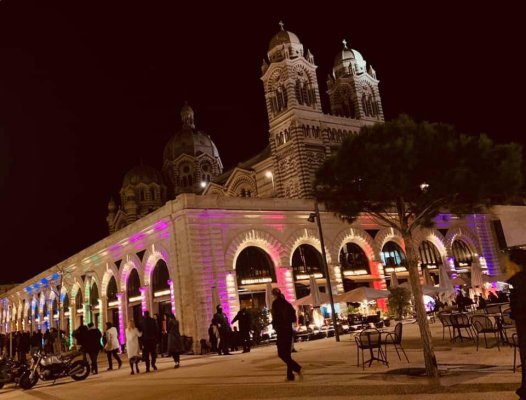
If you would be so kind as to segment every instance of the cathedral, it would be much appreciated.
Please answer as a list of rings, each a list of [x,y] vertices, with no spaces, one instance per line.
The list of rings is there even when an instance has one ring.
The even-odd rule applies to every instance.
[[[383,122],[384,118],[377,74],[361,54],[344,42],[334,61],[332,72],[327,79],[330,112],[323,111],[314,57],[310,50],[306,51],[298,36],[281,25],[271,39],[261,67],[261,78],[269,125],[269,145],[253,158],[240,162],[235,168],[225,171],[217,148],[210,135],[199,129],[199,115],[186,103],[181,110],[180,127],[163,148],[162,170],[141,164],[126,172],[117,199],[110,199],[106,218],[109,234],[105,238],[21,284],[0,295],[0,332],[60,327],[70,335],[82,323],[93,322],[102,328],[108,320],[116,326],[124,344],[124,329],[128,320],[140,320],[143,311],[148,310],[153,314],[174,313],[180,321],[182,333],[193,338],[195,343],[208,336],[207,330],[216,306],[220,304],[230,320],[242,306],[250,308],[269,307],[264,297],[269,285],[279,287],[289,301],[306,296],[312,276],[323,292],[328,277],[335,295],[362,285],[383,289],[394,270],[400,279],[407,279],[404,243],[399,232],[380,225],[365,214],[349,226],[321,208],[320,219],[323,226],[328,271],[323,267],[319,232],[308,216],[314,210],[313,185],[315,171],[338,147],[345,137],[358,134],[362,126]],[[497,275],[500,271],[498,251],[506,247],[499,219],[492,215],[476,214],[462,219],[448,214],[437,216],[435,228],[419,230],[415,235],[422,266],[436,279],[440,264],[452,272],[467,272],[475,262],[488,274]]]

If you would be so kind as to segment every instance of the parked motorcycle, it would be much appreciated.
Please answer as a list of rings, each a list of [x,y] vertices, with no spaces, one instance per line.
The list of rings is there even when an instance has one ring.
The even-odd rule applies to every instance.
[[[0,390],[5,384],[12,383],[18,384],[22,376],[25,372],[29,370],[29,365],[25,362],[20,362],[8,357],[0,357]]]
[[[75,360],[73,359],[83,353],[76,352],[65,353],[61,355],[50,355],[40,352],[35,355],[33,359],[33,363],[30,369],[26,371],[20,379],[20,387],[24,389],[29,389],[36,385],[39,379],[45,381],[56,380],[65,377],[70,377],[77,382],[86,379],[90,373],[90,367],[88,362],[83,360]]]

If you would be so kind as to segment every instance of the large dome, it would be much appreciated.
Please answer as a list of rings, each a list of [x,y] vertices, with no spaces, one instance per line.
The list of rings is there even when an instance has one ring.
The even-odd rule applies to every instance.
[[[209,155],[215,159],[219,159],[219,154],[217,148],[209,136],[195,129],[185,128],[170,139],[164,149],[164,161],[175,161],[181,154],[186,154],[194,157],[204,153]]]
[[[130,185],[134,186],[141,183],[148,185],[152,183],[155,183],[160,185],[164,185],[162,176],[160,172],[154,168],[146,165],[141,164],[131,169],[125,176],[123,182],[123,188]]]

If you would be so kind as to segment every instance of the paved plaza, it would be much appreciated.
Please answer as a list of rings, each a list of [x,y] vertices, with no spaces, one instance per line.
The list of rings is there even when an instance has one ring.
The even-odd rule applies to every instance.
[[[516,399],[514,392],[520,381],[520,372],[512,373],[513,350],[508,347],[475,350],[474,344],[470,341],[451,343],[448,338],[442,341],[442,328],[438,322],[432,325],[437,358],[443,373],[439,383],[418,375],[419,368],[423,365],[416,324],[404,324],[404,346],[411,363],[399,361],[395,351],[388,352],[389,368],[376,363],[364,370],[356,365],[356,348],[354,340],[350,335],[343,336],[339,344],[332,338],[295,344],[298,351],[293,357],[304,367],[304,382],[285,382],[285,367],[277,357],[275,346],[271,345],[255,348],[251,353],[228,356],[207,355],[203,356],[182,356],[182,368],[173,369],[173,363],[167,358],[160,359],[158,363],[159,371],[144,374],[144,363],[140,364],[141,374],[131,376],[126,364],[119,370],[106,372],[106,358],[100,357],[100,374],[93,376],[82,382],[74,382],[69,379],[61,379],[54,385],[50,382],[42,382],[32,390],[24,391],[8,386],[0,392],[1,400],[46,399],[50,400],[163,399],[297,399],[307,398],[328,399],[396,399],[403,395],[405,399],[476,399],[506,400]]]

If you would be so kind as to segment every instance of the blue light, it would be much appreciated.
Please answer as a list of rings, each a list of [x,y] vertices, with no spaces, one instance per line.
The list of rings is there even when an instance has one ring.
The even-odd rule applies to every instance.
[[[42,278],[41,282],[44,287],[48,286],[49,281],[45,278]]]
[[[51,277],[52,280],[58,280],[60,276],[58,273],[54,273]]]

